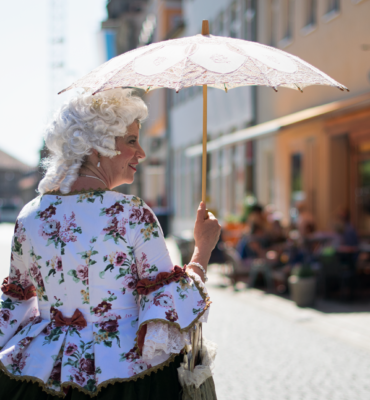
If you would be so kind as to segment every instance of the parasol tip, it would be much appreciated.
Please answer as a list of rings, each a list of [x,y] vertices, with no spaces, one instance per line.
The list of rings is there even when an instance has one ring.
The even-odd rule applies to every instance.
[[[337,87],[342,91],[345,91],[349,92],[350,91],[347,87],[343,86],[339,86],[341,87]]]
[[[210,34],[209,29],[209,21],[207,20],[203,20],[202,23],[202,35],[208,35]]]
[[[278,91],[275,85],[274,87],[272,87],[275,92],[279,92]]]

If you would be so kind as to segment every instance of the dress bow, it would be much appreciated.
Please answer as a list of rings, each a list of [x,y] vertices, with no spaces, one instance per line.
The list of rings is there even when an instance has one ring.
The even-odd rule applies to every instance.
[[[185,275],[186,267],[182,268],[176,265],[171,272],[162,272],[157,275],[155,280],[151,280],[146,278],[139,280],[136,287],[137,293],[141,295],[147,295],[158,289],[175,281],[179,281]]]
[[[23,288],[20,286],[15,284],[9,283],[9,276],[4,279],[2,286],[1,284],[1,289],[4,294],[15,298],[19,300],[28,300],[33,297],[37,295],[35,286],[31,285],[25,288]]]
[[[68,317],[63,316],[62,312],[58,310],[59,311],[55,312],[54,317],[55,326],[59,327],[64,326],[78,326],[82,328],[86,327],[87,325],[86,321],[83,315],[80,311],[79,309],[76,309],[72,317],[68,318]]]

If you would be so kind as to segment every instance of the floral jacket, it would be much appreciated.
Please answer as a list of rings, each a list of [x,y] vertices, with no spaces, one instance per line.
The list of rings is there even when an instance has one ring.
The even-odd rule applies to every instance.
[[[112,191],[92,191],[67,195],[49,194],[38,197],[23,208],[17,220],[13,237],[10,273],[3,283],[0,307],[0,367],[10,378],[33,380],[41,385],[45,391],[62,397],[70,385],[93,397],[108,383],[135,380],[168,364],[176,355],[156,351],[151,353],[151,359],[143,357],[142,350],[148,335],[153,339],[153,328],[150,335],[148,327],[155,325],[174,331],[184,334],[204,315],[210,303],[204,286],[196,275],[172,264],[159,223],[150,208],[139,198]]]

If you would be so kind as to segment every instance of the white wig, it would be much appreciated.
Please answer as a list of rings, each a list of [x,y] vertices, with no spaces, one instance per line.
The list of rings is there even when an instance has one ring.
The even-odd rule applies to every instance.
[[[47,169],[44,177],[39,184],[38,189],[41,194],[58,189],[64,194],[69,193],[71,187],[77,178],[79,169],[86,158],[95,149],[103,156],[112,158],[117,154],[115,140],[116,136],[124,136],[127,132],[127,127],[136,120],[141,121],[147,117],[147,107],[141,98],[132,95],[132,89],[114,89],[93,95],[89,93],[80,94],[70,99],[55,115],[52,122],[45,131],[45,143],[51,155],[45,163]]]

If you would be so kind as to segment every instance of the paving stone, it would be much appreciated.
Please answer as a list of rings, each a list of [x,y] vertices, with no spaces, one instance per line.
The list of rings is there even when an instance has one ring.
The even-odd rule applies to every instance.
[[[370,352],[325,333],[327,331],[312,329],[312,323],[303,322],[307,310],[302,310],[302,321],[295,320],[283,313],[275,313],[259,306],[254,302],[248,302],[248,296],[243,296],[226,289],[213,286],[211,281],[209,287],[212,304],[208,323],[204,327],[205,336],[218,344],[218,354],[214,377],[219,400],[241,399],[245,400],[370,400],[369,378],[370,374]]]

